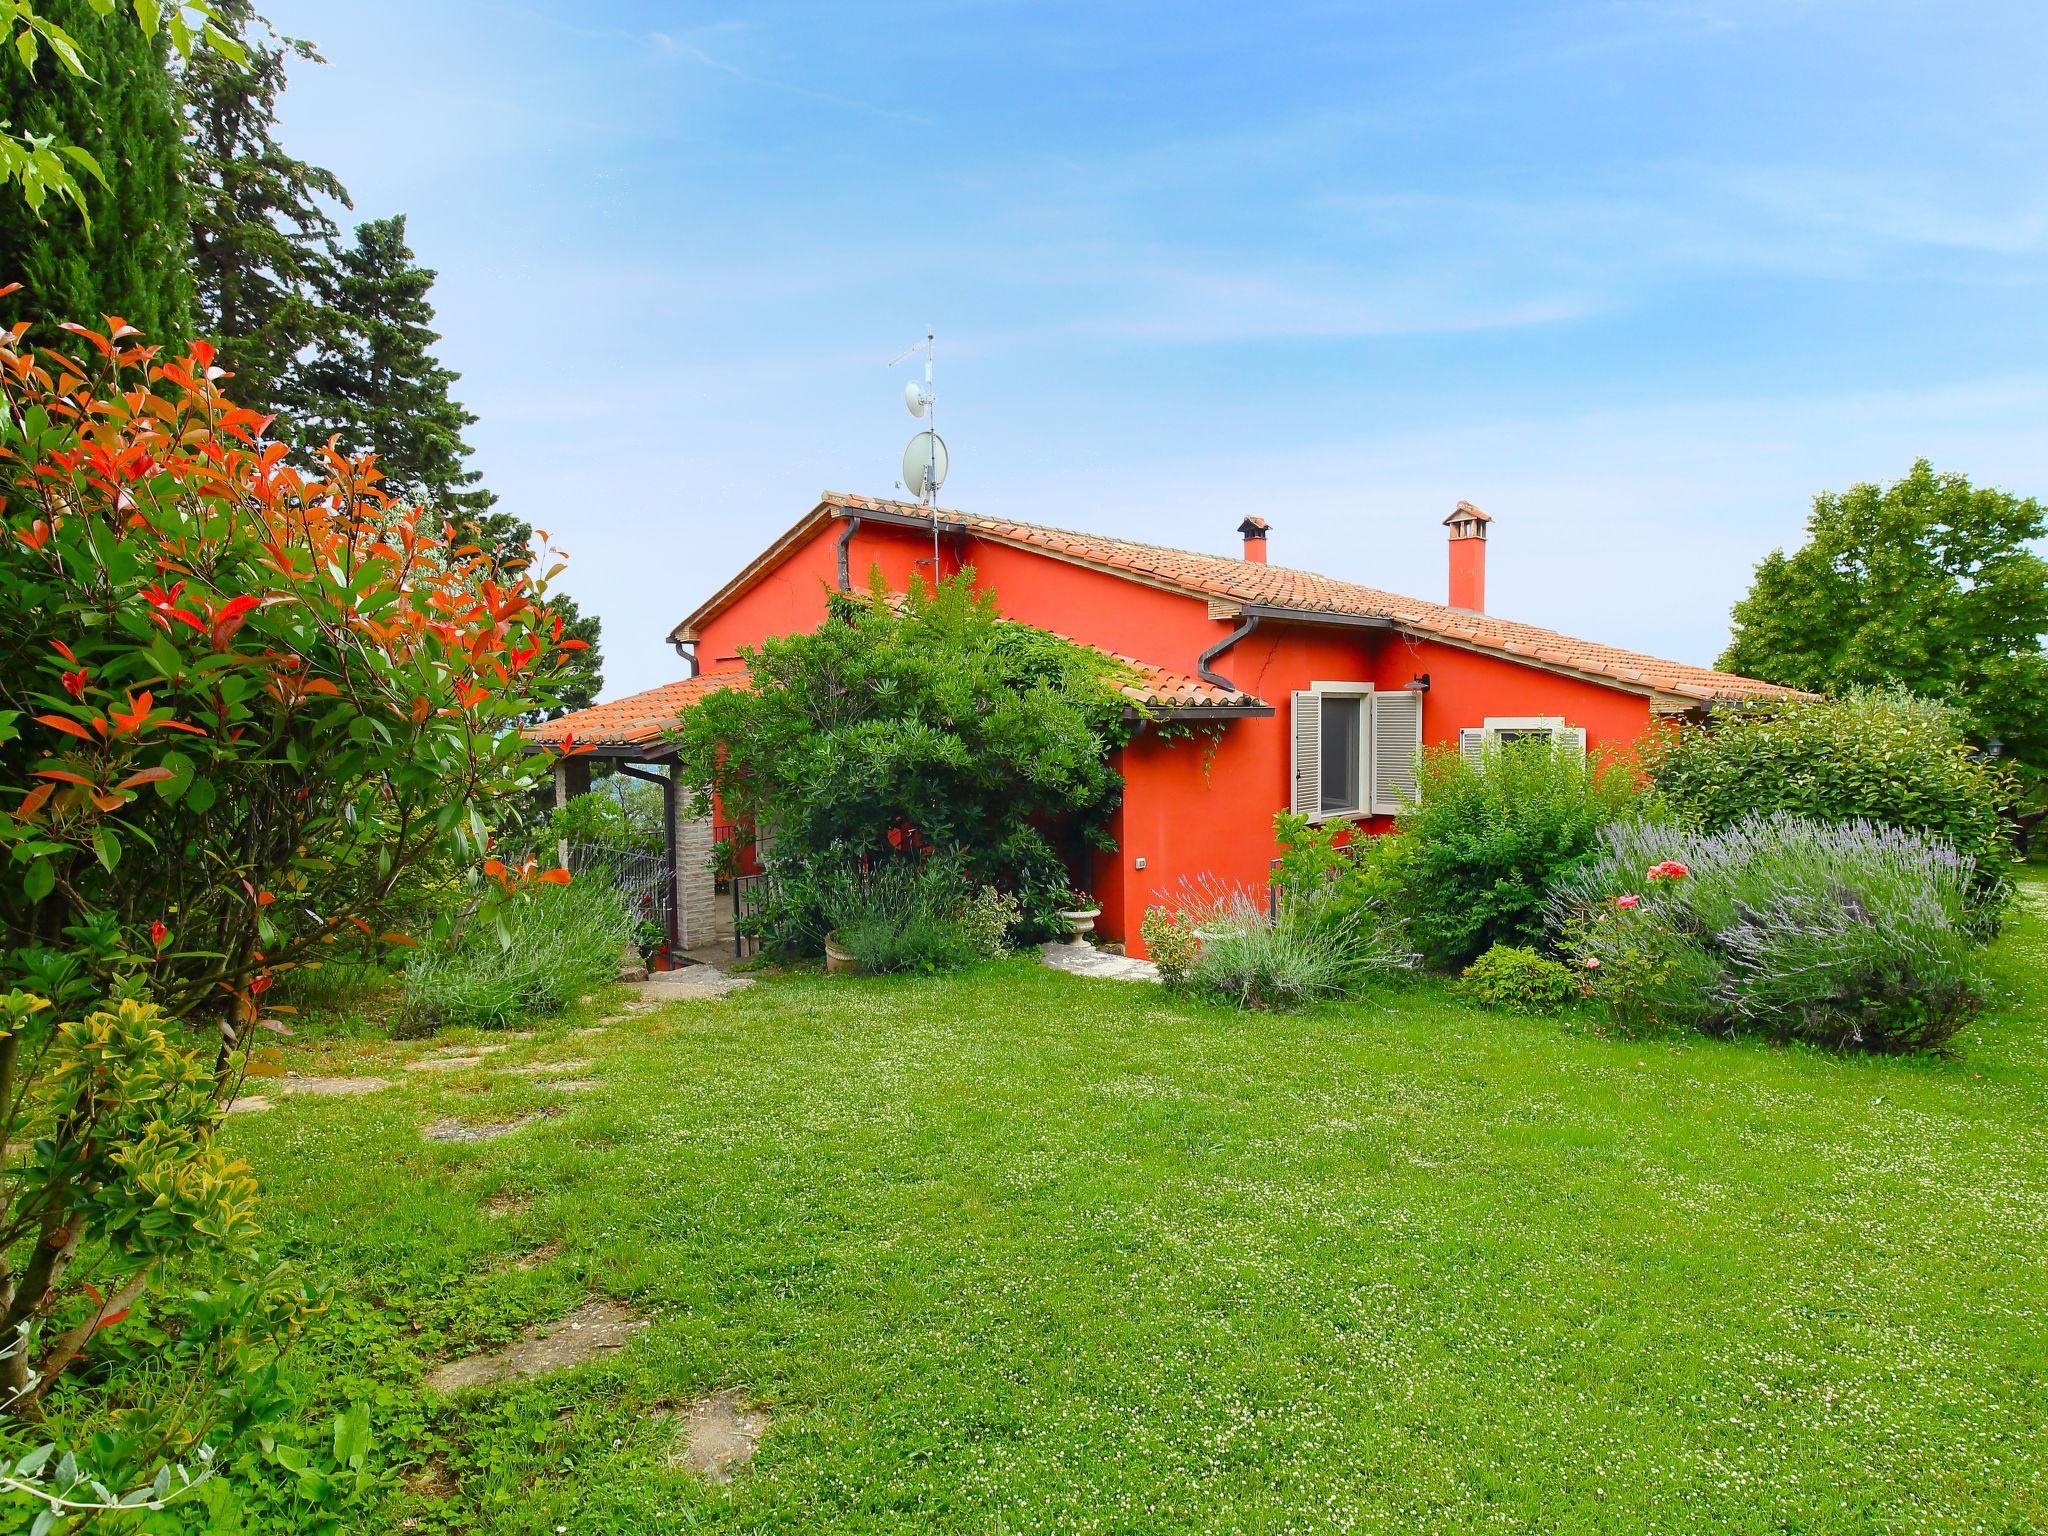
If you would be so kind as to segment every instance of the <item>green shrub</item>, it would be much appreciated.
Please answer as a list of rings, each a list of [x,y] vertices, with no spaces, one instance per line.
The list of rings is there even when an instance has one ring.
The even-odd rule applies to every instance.
[[[581,879],[567,885],[535,889],[524,899],[500,909],[498,922],[472,921],[417,952],[405,971],[406,1015],[414,1024],[504,1028],[559,1011],[571,1001],[614,979],[635,924],[624,900],[603,880]]]
[[[1884,1052],[1930,1049],[1942,1044],[1983,1007],[1984,974],[1979,945],[1988,924],[1971,899],[1973,869],[1947,843],[1928,834],[1863,821],[1831,823],[1779,813],[1713,832],[1695,832],[1670,824],[1609,828],[1598,854],[1559,882],[1552,916],[1617,1024],[1630,1029],[1696,1028],[1729,1035],[1748,1033]]]
[[[842,869],[818,882],[818,901],[837,945],[867,971],[933,973],[971,965],[983,956],[961,915],[971,897],[960,859],[949,854],[933,853],[922,856],[902,855]]]
[[[1714,831],[1753,816],[1782,812],[1828,821],[1864,820],[1940,836],[1974,862],[1976,886],[1984,898],[2000,902],[2009,891],[2011,847],[2005,810],[2020,798],[2010,767],[1983,759],[1967,744],[1959,717],[1946,706],[1896,691],[1857,690],[1835,699],[1789,702],[1716,717],[1704,725],[1686,724],[1647,743],[1644,768],[1674,813],[1687,822]]]
[[[991,596],[973,590],[970,570],[930,587],[915,583],[899,601],[876,576],[866,593],[834,594],[827,620],[813,632],[774,638],[741,652],[751,686],[712,694],[683,716],[678,761],[706,807],[715,794],[727,819],[776,829],[769,867],[780,889],[753,924],[778,952],[809,952],[819,940],[817,882],[849,866],[890,859],[906,828],[927,846],[959,850],[973,879],[1016,895],[1025,937],[1054,937],[1068,878],[1067,856],[1109,845],[1107,825],[1123,787],[1110,755],[1131,733],[1124,664],[1030,626],[999,620]]]
[[[969,942],[980,956],[989,959],[1001,958],[1010,949],[1010,935],[1020,921],[1021,911],[1018,898],[986,885],[978,887],[959,911],[959,922]]]
[[[1564,1008],[1580,995],[1581,979],[1569,966],[1524,947],[1495,944],[1464,970],[1455,990],[1478,1005],[1516,1013],[1549,1014]]]
[[[1419,770],[1420,799],[1398,819],[1400,908],[1408,918],[1410,935],[1427,963],[1441,970],[1459,969],[1495,944],[1528,947],[1548,945],[1547,900],[1552,882],[1591,852],[1602,828],[1642,810],[1640,783],[1631,763],[1611,760],[1597,765],[1536,739],[1490,747],[1477,767],[1452,750],[1427,751]]]
[[[1158,971],[1162,984],[1174,991],[1186,991],[1191,986],[1202,947],[1191,926],[1179,913],[1164,907],[1148,907],[1141,919],[1140,933],[1148,955]]]

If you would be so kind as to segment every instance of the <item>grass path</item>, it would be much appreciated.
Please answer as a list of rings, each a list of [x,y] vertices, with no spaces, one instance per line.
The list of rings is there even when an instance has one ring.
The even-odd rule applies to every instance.
[[[388,1454],[444,1463],[455,1497],[400,1494],[380,1527],[508,1532],[1798,1531],[2035,1532],[2048,1523],[2048,918],[2037,903],[1999,946],[2002,1005],[1943,1062],[1847,1060],[1745,1044],[1617,1042],[1462,1008],[1433,984],[1301,1018],[1245,1018],[1015,960],[960,981],[784,979],[723,1001],[681,1004],[593,1037],[550,1028],[468,1072],[395,1074],[396,1046],[330,1042],[320,1064],[403,1076],[397,1089],[237,1118],[231,1130],[267,1178],[267,1228],[296,1260],[344,1289],[293,1369],[317,1401],[374,1400]],[[602,1364],[444,1400],[418,1386],[432,1364],[567,1312],[593,1294],[627,1301],[654,1324]],[[673,1406],[734,1386],[773,1416],[757,1459],[726,1487],[665,1469]],[[505,1119],[546,1107],[562,1113],[485,1145],[428,1146],[417,1129],[434,1118]],[[599,1087],[571,1098],[495,1067],[574,1056]]]

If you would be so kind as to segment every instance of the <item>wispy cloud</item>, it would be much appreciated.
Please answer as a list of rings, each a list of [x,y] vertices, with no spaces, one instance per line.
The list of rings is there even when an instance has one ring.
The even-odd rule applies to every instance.
[[[881,105],[855,97],[816,89],[791,81],[764,76],[714,55],[686,34],[655,32],[648,35],[656,47],[668,56],[683,59],[751,86],[889,121],[924,127],[931,126],[927,117],[904,109]]]

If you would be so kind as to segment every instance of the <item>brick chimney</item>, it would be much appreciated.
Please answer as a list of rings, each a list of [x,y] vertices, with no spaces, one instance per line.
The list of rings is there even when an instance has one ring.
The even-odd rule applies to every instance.
[[[1448,606],[1477,614],[1485,611],[1486,540],[1490,516],[1468,502],[1461,501],[1444,523],[1449,529],[1449,561]]]
[[[1238,525],[1238,530],[1243,537],[1243,558],[1249,562],[1262,564],[1267,563],[1267,537],[1270,527],[1264,520],[1255,516],[1248,516]]]

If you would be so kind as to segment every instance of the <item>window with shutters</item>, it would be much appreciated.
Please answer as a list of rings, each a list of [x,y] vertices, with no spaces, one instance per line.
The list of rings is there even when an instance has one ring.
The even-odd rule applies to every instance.
[[[1482,764],[1488,747],[1535,739],[1552,741],[1562,751],[1583,757],[1586,751],[1586,733],[1584,728],[1568,726],[1562,717],[1489,717],[1479,728],[1464,728],[1459,733],[1459,747],[1466,760],[1477,766]]]
[[[1291,809],[1315,821],[1367,813],[1370,797],[1377,799],[1374,771],[1374,691],[1370,683],[1320,682],[1292,694],[1292,772]]]
[[[1422,747],[1422,694],[1402,689],[1375,693],[1370,698],[1371,732],[1371,809],[1375,814],[1396,815],[1419,797],[1416,770]]]

